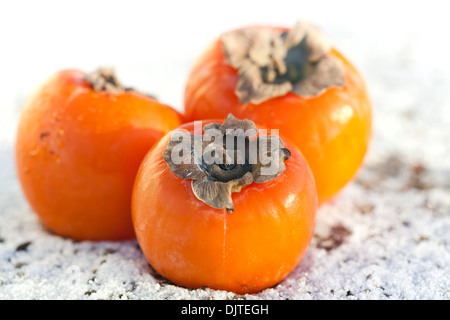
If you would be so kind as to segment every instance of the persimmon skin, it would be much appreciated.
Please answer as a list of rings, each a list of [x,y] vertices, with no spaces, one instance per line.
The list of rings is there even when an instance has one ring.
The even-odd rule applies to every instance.
[[[197,199],[191,190],[191,180],[184,180],[174,174],[165,162],[162,155],[173,132],[169,132],[152,149],[145,157],[136,177],[132,201],[132,216],[138,242],[148,261],[157,272],[177,285],[189,288],[209,287],[213,289],[232,291],[241,294],[258,292],[275,285],[288,275],[303,257],[310,243],[314,230],[317,205],[317,195],[311,171],[300,151],[286,141],[284,146],[291,151],[291,157],[285,161],[287,169],[273,180],[261,184],[253,183],[232,196],[235,209],[233,213],[226,213],[226,209],[215,209]],[[179,127],[193,132],[192,122]],[[202,121],[205,124],[213,121]]]
[[[63,70],[51,76],[28,99],[23,108],[19,122],[16,139],[16,166],[20,182],[24,193],[33,210],[47,228],[55,234],[79,240],[122,240],[135,238],[131,217],[131,196],[135,175],[142,159],[146,153],[160,137],[181,123],[178,112],[154,99],[134,91],[126,91],[114,94],[103,91],[98,92],[91,89],[89,84],[83,79],[85,74],[78,70]]]
[[[347,84],[343,87],[331,87],[315,97],[305,98],[290,92],[284,96],[270,99],[260,104],[240,103],[234,91],[238,80],[238,72],[226,62],[222,41],[218,38],[196,61],[187,79],[185,91],[185,107],[186,121],[225,117],[228,113],[233,113],[236,117],[249,119],[267,128],[279,129],[281,135],[287,138],[300,149],[312,169],[316,182],[320,204],[332,199],[345,185],[354,178],[362,164],[372,136],[372,114],[370,98],[363,78],[353,65],[335,48],[328,53],[343,62]],[[280,30],[290,30],[286,28],[273,28]]]

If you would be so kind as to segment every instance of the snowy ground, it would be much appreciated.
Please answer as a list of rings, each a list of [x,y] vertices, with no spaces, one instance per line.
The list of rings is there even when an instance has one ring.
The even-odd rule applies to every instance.
[[[0,33],[2,40],[0,55],[0,92],[2,97],[0,127],[0,299],[450,299],[450,65],[445,33],[450,27],[442,1],[378,1],[374,8],[362,1],[315,1],[309,4],[298,1],[281,1],[281,7],[262,1],[229,1],[229,6],[220,8],[215,2],[189,1],[154,5],[136,1],[118,2],[77,2],[77,7],[67,7],[66,2],[35,1],[0,4]],[[101,65],[114,66],[122,81],[152,94],[181,110],[183,86],[190,66],[198,53],[221,32],[242,25],[257,23],[292,25],[298,18],[313,21],[328,33],[337,47],[353,61],[365,76],[374,104],[374,138],[364,166],[356,180],[345,188],[335,201],[324,206],[318,211],[316,232],[307,254],[295,270],[281,284],[257,294],[240,296],[232,293],[207,289],[191,290],[178,287],[163,279],[151,269],[135,242],[75,242],[50,234],[43,228],[23,197],[16,177],[12,153],[16,125],[23,99],[44,79],[56,70],[73,67],[90,71]],[[258,3],[263,4],[255,11],[249,11]]]

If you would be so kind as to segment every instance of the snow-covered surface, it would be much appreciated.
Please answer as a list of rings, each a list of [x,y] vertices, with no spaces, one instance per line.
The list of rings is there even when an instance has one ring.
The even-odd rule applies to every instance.
[[[0,125],[0,299],[450,299],[450,68],[446,30],[450,28],[444,1],[310,1],[233,1],[221,2],[209,1],[149,2],[79,1],[71,3],[58,1],[14,1],[0,4],[0,75],[1,110]],[[44,229],[24,198],[15,174],[13,151],[15,129],[23,99],[44,79],[56,70],[74,67],[89,71],[99,66],[113,66],[124,83],[153,94],[178,109],[182,109],[182,92],[187,73],[195,58],[208,43],[223,31],[244,25],[262,23],[292,25],[298,18],[312,21],[329,34],[336,46],[350,58],[365,76],[374,103],[374,138],[364,166],[357,178],[332,202],[319,208],[315,235],[307,253],[296,269],[281,284],[257,294],[240,296],[232,293],[207,289],[192,290],[181,288],[159,277],[149,266],[135,242],[76,242],[50,234]]]

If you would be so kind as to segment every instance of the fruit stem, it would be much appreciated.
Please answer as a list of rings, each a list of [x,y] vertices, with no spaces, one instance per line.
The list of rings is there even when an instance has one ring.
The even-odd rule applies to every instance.
[[[199,200],[214,208],[226,209],[228,213],[234,212],[234,205],[230,194],[238,192],[243,188],[253,183],[263,183],[275,178],[283,172],[286,168],[285,162],[291,155],[290,151],[283,147],[283,143],[280,137],[274,135],[268,136],[257,136],[258,131],[255,124],[249,120],[239,120],[230,113],[222,124],[212,123],[203,126],[205,136],[197,136],[187,133],[183,133],[181,142],[179,141],[180,135],[173,135],[166,148],[163,157],[171,171],[182,179],[190,179],[193,193]],[[182,161],[179,150],[186,150],[186,156]],[[199,146],[195,147],[197,138],[201,140]],[[211,138],[214,137],[213,143]]]
[[[93,72],[86,75],[85,79],[90,85],[93,90],[98,91],[106,91],[109,93],[120,93],[125,91],[124,87],[120,84],[114,71],[112,68],[99,68]]]
[[[316,27],[304,22],[298,22],[293,28],[287,31],[280,31],[269,28],[246,28],[232,31],[224,34],[221,38],[223,44],[226,61],[237,70],[239,76],[235,92],[241,103],[251,103],[258,104],[275,97],[283,96],[289,92],[305,97],[312,97],[317,95],[332,86],[345,86],[345,80],[342,63],[337,59],[328,55],[332,48],[329,39]]]

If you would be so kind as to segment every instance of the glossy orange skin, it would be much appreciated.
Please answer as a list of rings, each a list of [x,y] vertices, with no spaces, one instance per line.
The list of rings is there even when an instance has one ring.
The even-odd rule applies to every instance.
[[[85,73],[75,70],[64,70],[53,75],[27,100],[21,114],[16,141],[16,165],[20,181],[26,198],[45,226],[56,234],[80,240],[119,240],[135,238],[131,217],[131,196],[135,175],[142,159],[155,142],[166,133],[180,124],[180,118],[177,112],[171,108],[160,103],[154,99],[133,91],[115,94],[93,91],[83,79]]]
[[[331,87],[317,97],[305,98],[290,92],[284,96],[270,99],[258,105],[247,103],[241,104],[234,92],[238,78],[237,71],[226,63],[222,43],[219,38],[200,56],[193,67],[186,83],[185,96],[185,110],[187,121],[225,117],[231,112],[238,118],[249,119],[267,128],[280,130],[280,134],[288,139],[299,148],[309,163],[315,177],[319,198],[319,203],[323,203],[335,196],[355,175],[362,163],[370,142],[372,133],[372,115],[370,99],[363,78],[351,63],[334,48],[328,53],[343,62],[347,84],[343,87]]]
[[[145,157],[138,172],[133,193],[132,212],[138,242],[145,256],[156,271],[178,285],[190,288],[208,287],[242,294],[260,291],[276,284],[292,271],[304,255],[309,245],[314,229],[317,204],[317,195],[312,174],[301,153],[291,145],[285,142],[285,147],[291,150],[292,157],[285,161],[287,169],[273,180],[260,184],[254,183],[244,188],[238,193],[231,194],[236,211],[227,214],[225,209],[215,209],[197,199],[191,190],[191,180],[184,180],[175,175],[166,164],[162,156],[172,133],[168,133]],[[193,132],[193,124],[186,124],[181,127]]]

